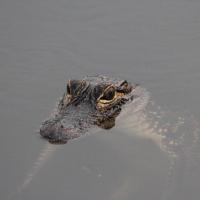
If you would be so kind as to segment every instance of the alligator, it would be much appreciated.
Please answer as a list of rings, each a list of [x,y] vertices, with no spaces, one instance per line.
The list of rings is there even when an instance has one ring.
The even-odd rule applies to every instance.
[[[134,91],[138,84],[134,85],[125,80],[116,79],[105,76],[88,76],[80,80],[69,80],[67,83],[66,90],[59,102],[53,114],[46,120],[42,124],[40,128],[40,135],[51,143],[58,144],[62,144],[66,143],[70,140],[81,136],[88,132],[89,128],[96,126],[100,127],[104,129],[111,129],[115,124],[115,119],[120,113],[123,105],[127,104],[129,102],[133,101],[133,99],[137,97],[134,93]]]
[[[199,123],[189,117],[180,117],[174,112],[164,111],[158,107],[155,106],[150,94],[138,84],[132,84],[126,80],[100,75],[96,76],[87,76],[80,80],[68,80],[64,94],[59,100],[51,116],[44,121],[41,126],[39,132],[42,137],[53,144],[64,144],[71,140],[87,134],[93,128],[92,132],[99,127],[103,129],[110,129],[114,127],[117,119],[121,119],[119,123],[123,126],[121,130],[130,132],[140,136],[153,139],[161,149],[171,155],[176,156],[180,153],[180,149],[184,149],[186,151],[197,144],[199,140]],[[190,133],[185,132],[190,127]],[[189,140],[192,144],[187,144]],[[129,131],[131,127],[133,131]]]
[[[120,125],[120,131],[124,131],[128,130],[128,134],[132,136],[140,136],[144,138],[151,139],[158,145],[163,152],[167,153],[171,161],[165,190],[162,199],[167,199],[175,189],[180,186],[176,184],[176,179],[181,180],[185,177],[185,172],[188,172],[190,167],[199,163],[200,141],[200,128],[199,124],[194,118],[187,115],[180,117],[180,113],[165,111],[154,103],[149,92],[144,88],[136,84],[132,84],[128,81],[109,77],[100,75],[102,76],[88,76],[80,80],[69,80],[66,85],[66,90],[58,102],[56,108],[49,118],[44,121],[41,126],[39,132],[42,137],[49,141],[46,145],[31,169],[26,178],[17,190],[18,195],[25,190],[39,170],[49,157],[59,146],[51,144],[64,144],[71,140],[87,134],[99,128],[106,129],[112,129],[115,125]],[[117,196],[125,189],[127,191],[130,184],[128,183],[133,179],[129,177],[125,179],[121,189],[117,189],[117,193],[113,196]],[[16,194],[14,193],[10,196],[10,200]]]

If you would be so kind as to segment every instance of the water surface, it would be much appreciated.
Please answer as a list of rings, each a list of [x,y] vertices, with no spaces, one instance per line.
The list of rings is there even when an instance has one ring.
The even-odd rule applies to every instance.
[[[105,1],[95,0],[48,0],[14,0],[2,0],[0,4],[0,118],[1,136],[0,195],[1,199],[38,199],[49,200],[54,199],[117,200],[126,199],[149,200],[174,199],[178,200],[199,199],[200,171],[200,162],[195,155],[199,153],[198,145],[190,150],[193,138],[193,125],[192,114],[198,124],[200,117],[199,103],[200,99],[200,55],[200,1],[190,0],[109,0]],[[184,116],[187,125],[179,132],[189,133],[182,149],[187,149],[188,155],[181,154],[181,159],[178,159],[170,183],[173,187],[167,187],[169,169],[171,165],[171,158],[151,139],[137,136],[133,127],[127,128],[126,134],[120,125],[109,131],[101,131],[70,143],[59,148],[44,164],[36,174],[32,180],[20,193],[16,191],[23,183],[46,144],[36,133],[42,120],[48,116],[65,88],[66,80],[72,77],[79,78],[89,74],[104,74],[123,78],[135,83],[139,83],[150,92],[155,103],[154,107],[157,113],[157,105],[170,114],[163,120],[170,120],[170,116]]]

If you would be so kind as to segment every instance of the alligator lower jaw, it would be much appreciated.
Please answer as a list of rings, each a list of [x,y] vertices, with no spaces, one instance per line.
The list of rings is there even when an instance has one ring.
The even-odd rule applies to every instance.
[[[49,140],[48,139],[49,143],[56,145],[60,145],[65,144],[68,142],[66,141],[59,140],[61,141],[58,140],[50,139]]]
[[[67,139],[63,138],[54,138],[50,137],[47,135],[45,136],[41,135],[41,137],[47,141],[52,144],[59,145],[65,144],[69,141]]]

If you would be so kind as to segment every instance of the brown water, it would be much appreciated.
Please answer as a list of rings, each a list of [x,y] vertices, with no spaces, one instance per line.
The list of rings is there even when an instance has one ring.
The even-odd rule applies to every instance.
[[[200,181],[199,142],[196,138],[195,148],[189,146],[194,139],[194,120],[197,127],[200,117],[199,103],[200,99],[200,11],[200,2],[193,0],[109,0],[105,1],[95,0],[56,0],[33,0],[2,0],[0,4],[0,125],[1,129],[0,154],[1,158],[0,173],[0,196],[1,200],[36,199],[51,200],[55,199],[84,200],[147,200],[198,200],[200,195],[199,187]],[[162,119],[155,118],[162,123],[167,123],[171,116],[184,116],[186,124],[178,133],[182,132],[187,133],[186,142],[181,147],[187,155],[180,153],[180,157],[176,161],[169,179],[171,160],[170,156],[153,140],[147,137],[138,137],[135,127],[127,127],[126,134],[118,119],[118,126],[109,131],[101,131],[59,147],[41,166],[36,164],[47,144],[36,132],[42,120],[46,118],[54,107],[58,97],[62,95],[66,80],[72,77],[79,78],[89,74],[104,74],[129,80],[134,83],[139,83],[150,92],[154,103],[155,113],[160,105],[168,116]],[[146,133],[144,128],[140,128],[139,133]],[[22,185],[31,178],[27,185]]]

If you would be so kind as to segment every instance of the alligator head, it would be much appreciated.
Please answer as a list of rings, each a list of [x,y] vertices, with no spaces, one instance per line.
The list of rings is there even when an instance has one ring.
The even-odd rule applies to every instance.
[[[124,80],[115,79],[104,76],[96,76],[94,77],[87,77],[82,80],[69,80],[67,83],[66,90],[63,96],[60,100],[58,104],[54,113],[52,116],[43,122],[40,128],[40,135],[51,143],[66,143],[68,140],[76,138],[87,133],[89,128],[96,126],[98,126],[104,129],[108,129],[112,128],[115,124],[115,119],[120,113],[123,105],[133,100],[134,98],[134,88],[138,85],[132,85]]]

